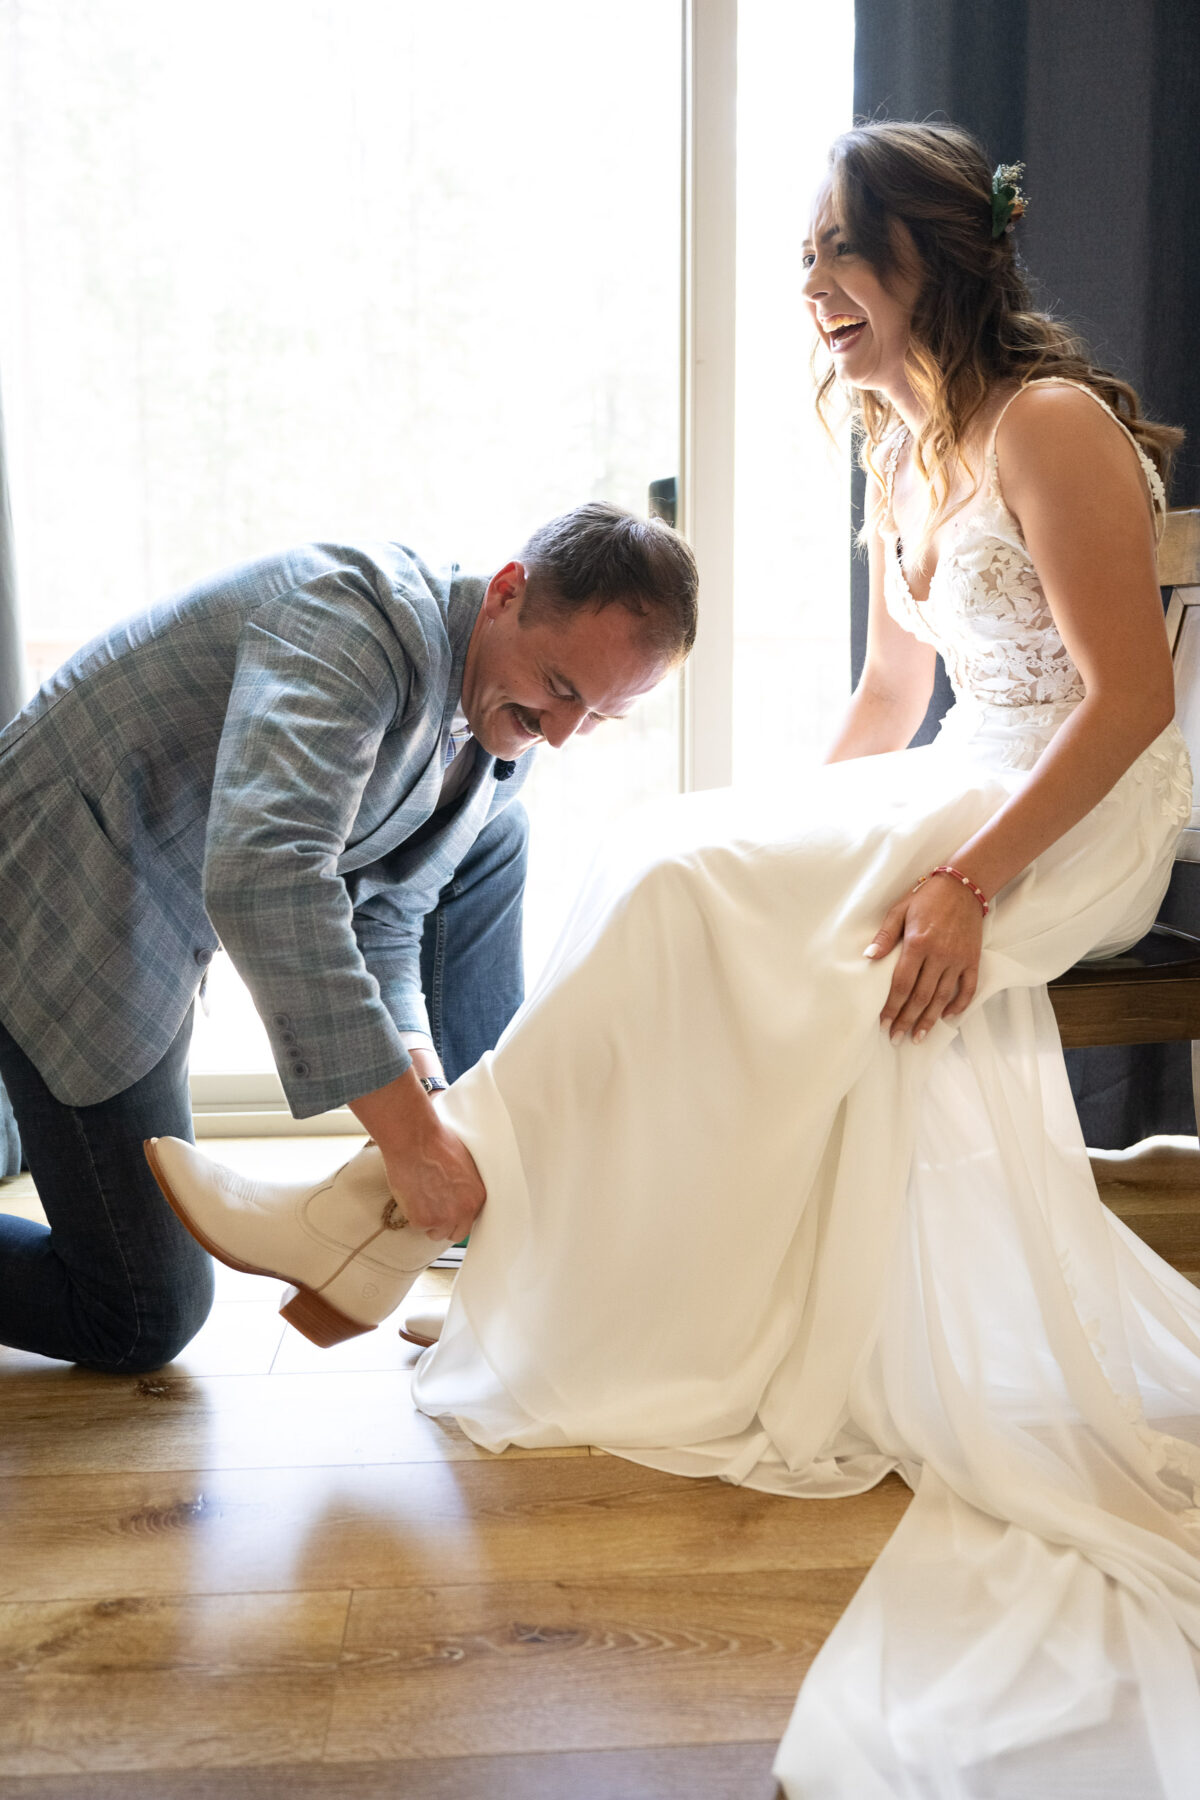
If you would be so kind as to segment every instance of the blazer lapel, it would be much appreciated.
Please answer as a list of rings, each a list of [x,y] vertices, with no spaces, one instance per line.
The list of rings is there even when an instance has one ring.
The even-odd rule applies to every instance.
[[[339,874],[363,868],[388,855],[424,825],[436,809],[443,773],[442,750],[461,697],[466,654],[487,586],[482,578],[462,575],[457,565],[453,566],[446,605],[446,630],[451,656],[448,684],[440,699],[440,711],[435,697],[419,722],[413,743],[398,742],[394,753],[397,767],[391,775],[377,767],[376,775],[400,794],[397,803],[361,838],[346,846],[337,862]],[[481,826],[490,800],[493,759],[477,749],[476,765],[455,817],[468,816]]]

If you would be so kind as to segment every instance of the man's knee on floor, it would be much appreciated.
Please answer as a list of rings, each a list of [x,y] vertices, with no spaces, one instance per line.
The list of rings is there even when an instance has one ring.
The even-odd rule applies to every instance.
[[[117,1313],[108,1308],[94,1311],[81,1332],[81,1344],[74,1360],[78,1365],[103,1374],[140,1375],[157,1371],[177,1357],[203,1326],[211,1310],[213,1295],[212,1265],[198,1271],[185,1291],[157,1297],[153,1308]]]

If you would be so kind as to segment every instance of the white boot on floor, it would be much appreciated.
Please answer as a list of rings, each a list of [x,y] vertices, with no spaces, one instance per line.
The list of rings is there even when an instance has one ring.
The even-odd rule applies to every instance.
[[[432,1298],[408,1311],[398,1332],[402,1339],[422,1347],[429,1347],[439,1340],[444,1326],[450,1301],[449,1295]]]
[[[262,1182],[219,1165],[182,1140],[166,1137],[147,1140],[145,1154],[163,1195],[186,1228],[218,1260],[240,1271],[285,1279],[293,1284],[280,1309],[282,1316],[312,1342],[323,1348],[371,1330],[396,1309],[420,1272],[445,1249],[447,1240],[434,1240],[409,1225],[388,1186],[382,1153],[370,1142],[336,1172],[315,1184]]]

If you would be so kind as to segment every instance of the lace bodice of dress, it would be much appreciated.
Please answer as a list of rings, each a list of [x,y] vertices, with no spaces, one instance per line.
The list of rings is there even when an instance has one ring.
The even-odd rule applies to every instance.
[[[926,600],[916,602],[904,573],[900,542],[892,511],[892,491],[897,460],[909,433],[901,426],[888,448],[883,463],[887,486],[887,513],[883,535],[886,557],[884,587],[887,608],[900,625],[941,653],[956,696],[999,708],[1071,703],[1083,697],[1084,686],[1059,634],[1019,527],[1001,493],[993,433],[979,492],[950,524]],[[1163,484],[1152,462],[1128,433],[1143,467],[1157,514],[1166,510]],[[1080,383],[1056,381],[1056,385],[1078,386],[1126,429],[1100,397]]]

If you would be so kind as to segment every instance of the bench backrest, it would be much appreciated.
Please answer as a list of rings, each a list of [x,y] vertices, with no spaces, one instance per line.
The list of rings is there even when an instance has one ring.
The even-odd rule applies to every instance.
[[[1197,781],[1200,786],[1200,508],[1175,510],[1168,513],[1158,556],[1159,584],[1171,590],[1166,620],[1174,667],[1177,720],[1185,736]],[[1200,793],[1195,798],[1191,821],[1181,836],[1176,859],[1189,862],[1200,862]]]

